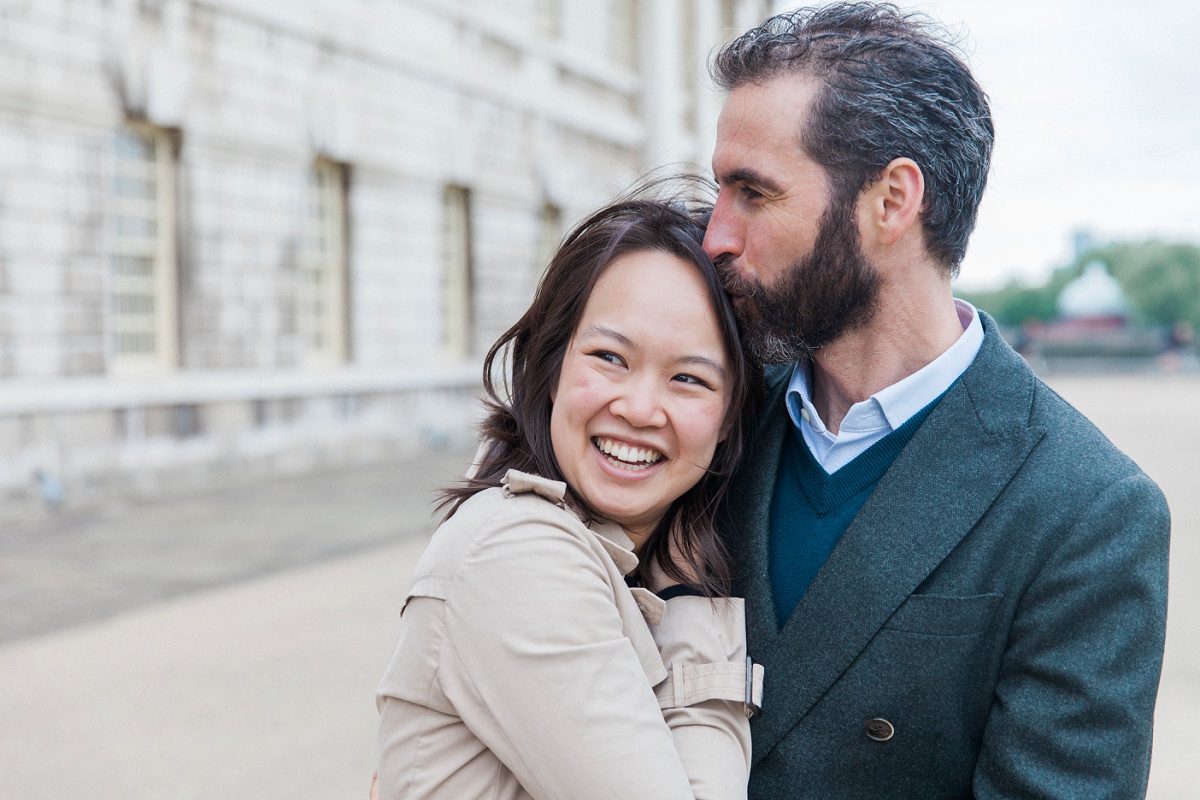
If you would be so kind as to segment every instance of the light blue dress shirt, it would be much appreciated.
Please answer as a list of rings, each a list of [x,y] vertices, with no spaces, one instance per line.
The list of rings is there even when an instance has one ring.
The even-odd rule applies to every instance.
[[[786,406],[793,423],[799,428],[810,452],[827,473],[832,474],[890,433],[931,402],[943,394],[974,360],[983,342],[984,334],[977,310],[967,302],[955,299],[955,303],[963,334],[940,356],[915,373],[851,406],[836,435],[828,430],[811,401],[811,364],[802,361],[794,367],[786,395]]]

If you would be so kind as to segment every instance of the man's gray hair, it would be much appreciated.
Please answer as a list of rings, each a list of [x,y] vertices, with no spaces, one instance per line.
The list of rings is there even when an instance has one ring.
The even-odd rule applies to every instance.
[[[952,274],[956,274],[975,223],[990,164],[994,133],[988,100],[945,31],[923,15],[903,12],[891,3],[841,2],[814,8],[802,8],[773,17],[722,48],[711,67],[715,82],[727,91],[749,84],[759,84],[785,73],[802,73],[817,79],[822,83],[799,141],[807,154],[824,167],[832,181],[835,201],[846,202],[878,177],[894,158],[909,157],[920,166],[926,185],[921,217],[926,245],[931,255]]]

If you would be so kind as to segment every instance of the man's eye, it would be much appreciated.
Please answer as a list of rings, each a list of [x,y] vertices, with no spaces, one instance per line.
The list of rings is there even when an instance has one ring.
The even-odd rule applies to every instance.
[[[763,198],[765,196],[756,190],[748,186],[743,186],[740,191],[745,199],[752,201],[756,201]]]

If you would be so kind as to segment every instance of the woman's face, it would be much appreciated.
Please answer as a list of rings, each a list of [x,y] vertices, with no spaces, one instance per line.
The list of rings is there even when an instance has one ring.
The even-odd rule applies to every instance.
[[[556,390],[552,395],[551,436],[554,453],[567,483],[599,515],[624,526],[639,547],[674,501],[700,480],[723,436],[722,425],[729,400],[729,363],[705,282],[697,266],[662,251],[638,251],[619,256],[600,275],[565,353]]]

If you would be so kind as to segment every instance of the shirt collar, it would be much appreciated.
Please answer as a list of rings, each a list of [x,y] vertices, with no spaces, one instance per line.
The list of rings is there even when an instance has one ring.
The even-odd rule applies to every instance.
[[[944,393],[973,361],[983,342],[984,334],[978,311],[969,303],[956,299],[955,307],[964,332],[946,351],[923,368],[851,407],[840,429],[861,431],[884,428],[894,430]],[[821,436],[832,437],[811,401],[811,362],[803,361],[795,364],[786,394],[785,403],[793,424],[802,430],[806,425]]]

